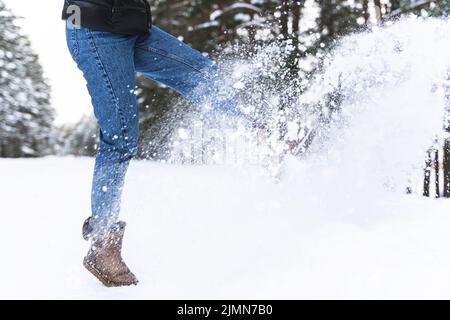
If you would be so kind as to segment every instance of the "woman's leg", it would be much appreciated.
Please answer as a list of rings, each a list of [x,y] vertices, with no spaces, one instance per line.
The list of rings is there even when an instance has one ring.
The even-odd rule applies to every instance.
[[[120,200],[125,176],[129,162],[136,154],[138,139],[138,115],[135,92],[134,48],[136,37],[118,35],[110,33],[93,31],[83,28],[79,29],[68,26],[67,31],[67,40],[70,51],[79,68],[83,73],[91,97],[95,115],[100,128],[100,143],[96,158],[92,189],[92,216],[90,220],[90,225],[93,229],[92,236],[100,236],[116,223],[120,208]]]
[[[217,111],[230,115],[242,118],[248,117],[240,111],[239,105],[231,90],[225,86],[224,82],[219,73],[217,65],[197,51],[182,42],[173,36],[154,26],[151,30],[149,35],[139,36],[136,41],[135,58],[135,66],[137,71],[147,77],[163,84],[167,86],[181,94],[189,100],[198,105],[204,103],[208,103],[212,110]]]

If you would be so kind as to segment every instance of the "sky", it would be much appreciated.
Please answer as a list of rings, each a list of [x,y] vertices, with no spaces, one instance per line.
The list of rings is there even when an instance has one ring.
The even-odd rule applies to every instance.
[[[45,76],[49,81],[52,88],[52,103],[57,113],[57,123],[60,124],[70,122],[76,122],[82,115],[92,113],[90,100],[82,74],[77,68],[68,51],[65,40],[65,23],[60,19],[62,10],[63,0],[45,0],[41,1],[19,0],[4,0],[5,4],[17,15],[24,18],[18,20],[18,24],[23,28],[24,33],[30,37],[34,51],[39,55],[41,63],[43,67]]]

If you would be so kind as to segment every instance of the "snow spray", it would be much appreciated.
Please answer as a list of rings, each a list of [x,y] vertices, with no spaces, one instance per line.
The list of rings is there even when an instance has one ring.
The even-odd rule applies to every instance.
[[[375,26],[364,32],[351,35],[338,40],[334,49],[323,58],[319,71],[310,78],[290,79],[283,73],[286,47],[271,45],[255,50],[251,53],[238,51],[234,59],[221,61],[228,73],[226,77],[229,86],[233,87],[241,98],[243,111],[260,116],[260,122],[268,125],[270,134],[261,138],[257,130],[250,132],[241,127],[221,135],[217,130],[210,137],[209,152],[202,149],[205,135],[201,130],[189,132],[182,128],[176,131],[175,145],[187,147],[173,149],[178,152],[201,155],[202,159],[195,158],[192,163],[214,164],[231,162],[261,164],[280,174],[280,168],[284,168],[281,181],[304,198],[311,199],[331,198],[338,199],[343,206],[341,212],[350,214],[358,210],[357,203],[365,204],[368,200],[376,205],[376,198],[387,198],[381,194],[404,194],[407,187],[417,187],[422,179],[424,158],[436,135],[443,136],[443,121],[447,102],[445,93],[448,86],[448,73],[450,66],[450,24],[448,20],[410,17],[403,20],[387,23],[383,26]],[[315,139],[307,151],[299,158],[280,157],[285,151],[286,141],[302,134],[302,130],[316,130]],[[317,201],[322,205],[337,206],[333,201]],[[284,131],[280,140],[280,124]]]

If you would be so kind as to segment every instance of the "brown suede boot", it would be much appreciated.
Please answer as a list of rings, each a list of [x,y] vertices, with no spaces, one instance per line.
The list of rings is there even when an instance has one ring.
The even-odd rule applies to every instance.
[[[121,254],[122,242],[126,224],[123,222],[117,222],[102,239],[96,240],[94,239],[91,247],[84,260],[83,264],[88,271],[90,272],[106,286],[109,287],[136,285],[138,281],[134,274],[129,269],[123,260]],[[83,227],[83,232],[84,234],[86,224]]]

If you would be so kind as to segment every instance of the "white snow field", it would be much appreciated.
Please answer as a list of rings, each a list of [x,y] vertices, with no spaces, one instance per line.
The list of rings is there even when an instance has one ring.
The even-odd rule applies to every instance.
[[[396,202],[379,211],[376,218],[363,219],[343,217],[341,213],[322,205],[328,198],[316,199],[320,213],[314,209],[314,201],[306,199],[301,190],[293,188],[293,181],[275,184],[253,169],[225,167],[181,167],[145,162],[132,163],[127,181],[122,218],[128,222],[124,244],[124,257],[141,281],[138,287],[110,289],[104,287],[81,266],[82,259],[88,248],[80,234],[81,225],[89,211],[89,182],[93,163],[91,159],[47,158],[36,160],[0,160],[0,192],[2,201],[0,242],[2,251],[0,298],[151,299],[185,299],[374,298],[450,298],[450,208],[448,200],[430,200],[415,195],[399,197]],[[373,209],[372,203],[366,202],[358,207]],[[362,210],[356,215],[364,216],[366,212]],[[334,195],[328,195],[332,205]],[[381,203],[374,197],[374,203]]]
[[[404,21],[345,38],[333,54],[325,58],[323,72],[313,79],[309,91],[302,95],[298,104],[305,106],[320,105],[328,94],[338,88],[342,99],[340,116],[321,131],[305,159],[286,159],[279,183],[275,182],[257,166],[184,166],[147,162],[132,162],[124,193],[122,219],[128,222],[124,243],[124,258],[141,281],[138,287],[107,289],[83,268],[81,262],[89,246],[81,239],[81,224],[90,213],[90,185],[93,159],[49,158],[30,160],[0,160],[1,233],[0,298],[153,299],[270,299],[355,298],[450,299],[450,199],[422,198],[420,188],[425,154],[435,135],[442,136],[443,118],[446,104],[447,73],[450,68],[450,24],[448,20],[410,18]],[[273,56],[269,51],[261,57],[270,63]],[[413,187],[414,194],[405,195],[406,186]],[[254,62],[253,70],[265,66]],[[242,71],[253,69],[240,65]]]

